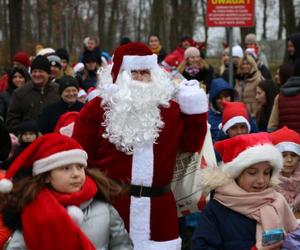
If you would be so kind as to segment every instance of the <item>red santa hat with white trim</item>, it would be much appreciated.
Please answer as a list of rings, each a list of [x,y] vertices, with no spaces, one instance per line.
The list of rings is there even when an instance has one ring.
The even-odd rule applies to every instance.
[[[244,103],[240,102],[224,102],[226,101],[222,102],[223,108],[222,118],[222,122],[219,126],[220,130],[221,128],[225,134],[227,134],[227,130],[234,125],[238,123],[246,123],[246,124],[248,128],[248,132],[250,132],[251,128],[249,121],[249,117],[246,106]]]
[[[115,84],[119,74],[124,70],[129,72],[132,70],[139,70],[152,69],[158,66],[157,59],[157,55],[152,52],[144,43],[138,42],[133,42],[120,46],[114,51],[113,60],[113,66],[111,72],[112,77]]]
[[[87,167],[87,154],[82,148],[78,142],[73,139],[61,134],[55,133],[49,133],[37,139],[26,148],[13,162],[10,166],[6,173],[4,178],[0,180],[0,192],[5,193],[9,193],[13,187],[12,180],[18,171],[22,169],[32,169],[32,175],[35,176],[52,170],[68,164],[72,164],[76,163]]]
[[[293,152],[299,156],[300,156],[300,136],[296,131],[292,130],[285,126],[284,127],[271,133],[270,133],[273,143],[276,147],[281,153],[287,151]]]
[[[271,180],[276,182],[276,180],[283,165],[283,161],[282,156],[278,149],[273,145],[269,134],[264,132],[260,132],[262,133],[257,133],[241,135],[228,139],[222,141],[216,142],[214,146],[217,151],[220,155],[222,159],[223,163],[222,170],[229,175],[233,179],[237,178],[244,170],[254,164],[262,162],[268,162],[273,168]]]

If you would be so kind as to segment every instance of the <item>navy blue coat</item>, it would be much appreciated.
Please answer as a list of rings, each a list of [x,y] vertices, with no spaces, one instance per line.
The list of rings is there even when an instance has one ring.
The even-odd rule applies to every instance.
[[[44,134],[49,133],[54,131],[56,124],[58,121],[61,115],[67,112],[72,111],[77,111],[79,112],[84,105],[84,104],[78,101],[77,101],[73,104],[70,106],[65,102],[61,99],[57,102],[47,106],[43,109],[42,113],[39,117],[38,120],[38,124],[40,129],[43,135]]]
[[[199,223],[193,235],[191,250],[249,250],[256,244],[256,221],[248,218],[247,217],[228,208],[221,204],[213,198],[206,206],[202,213],[200,215]]]

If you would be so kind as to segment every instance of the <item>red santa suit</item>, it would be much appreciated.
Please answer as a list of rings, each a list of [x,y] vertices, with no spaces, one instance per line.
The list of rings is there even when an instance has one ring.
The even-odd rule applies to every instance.
[[[152,189],[149,196],[144,195],[144,189],[134,186],[142,196],[135,194],[120,198],[113,203],[123,219],[133,241],[135,249],[153,249],[166,250],[181,249],[181,241],[179,237],[177,214],[174,197],[169,188],[173,175],[173,170],[178,149],[190,152],[200,151],[203,144],[207,126],[207,101],[204,92],[195,98],[194,92],[198,94],[198,83],[195,91],[195,86],[185,85],[180,91],[178,102],[171,101],[168,108],[160,107],[161,115],[164,126],[160,132],[159,137],[155,143],[149,143],[134,149],[131,155],[126,154],[116,149],[116,146],[102,136],[105,130],[103,125],[105,112],[101,104],[101,97],[96,97],[82,109],[75,123],[72,137],[76,139],[88,153],[88,167],[99,169],[109,177],[120,182]],[[189,103],[188,96],[192,93],[193,97]],[[157,188],[159,194],[155,195]]]

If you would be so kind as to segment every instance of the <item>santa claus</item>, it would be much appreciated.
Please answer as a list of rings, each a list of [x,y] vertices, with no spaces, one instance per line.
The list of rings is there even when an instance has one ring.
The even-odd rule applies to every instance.
[[[186,81],[177,86],[173,84],[167,75],[157,64],[157,57],[144,43],[130,43],[119,47],[114,51],[113,64],[112,70],[104,69],[99,74],[99,97],[95,98],[82,109],[75,123],[73,135],[88,153],[88,167],[99,169],[111,178],[128,186],[130,191],[128,196],[120,198],[113,203],[123,219],[133,241],[135,249],[147,249],[168,250],[181,249],[181,240],[179,236],[177,215],[174,197],[170,189],[176,155],[179,149],[189,152],[200,151],[203,144],[207,128],[207,113],[208,107],[206,94],[199,86],[198,81]]]

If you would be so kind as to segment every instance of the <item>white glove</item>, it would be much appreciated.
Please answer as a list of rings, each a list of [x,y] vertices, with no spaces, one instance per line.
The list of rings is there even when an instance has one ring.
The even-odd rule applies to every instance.
[[[199,82],[196,80],[184,80],[184,81],[180,83],[178,94],[177,99],[178,97],[178,102],[180,106],[181,112],[183,113],[192,115],[193,114],[199,114],[204,113],[208,111],[208,99],[206,94],[203,89],[202,90],[199,86]]]

